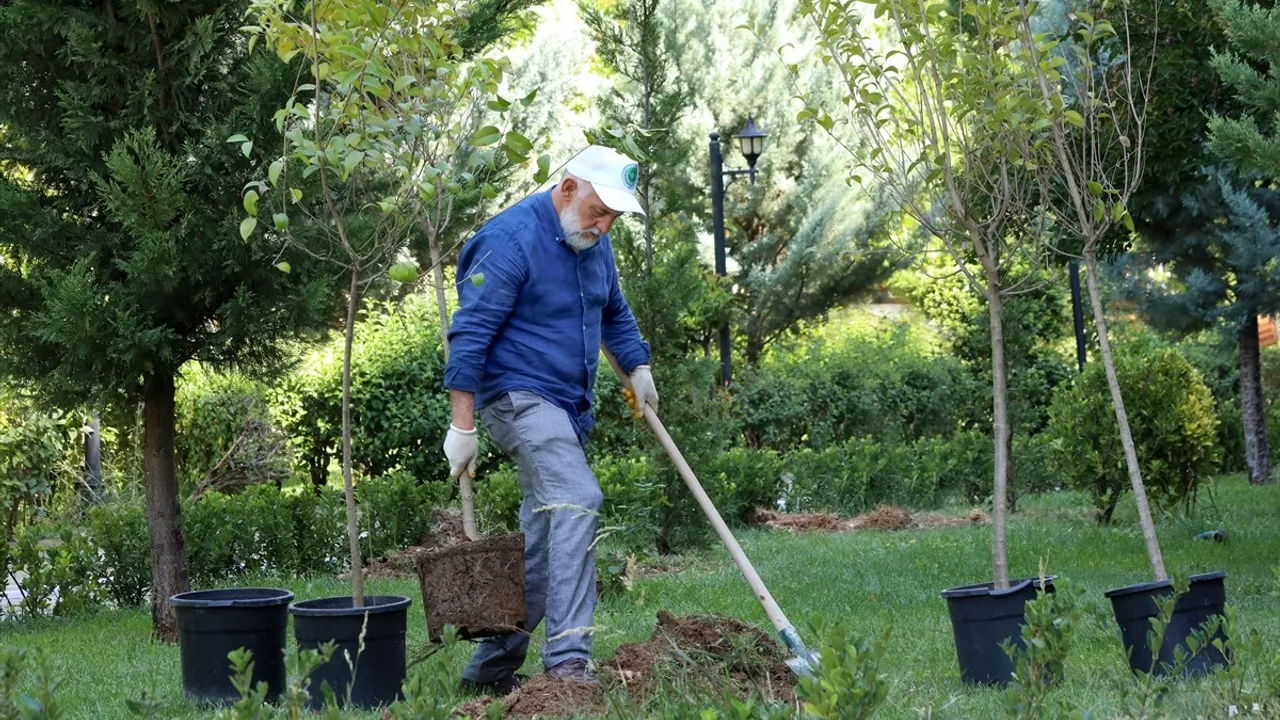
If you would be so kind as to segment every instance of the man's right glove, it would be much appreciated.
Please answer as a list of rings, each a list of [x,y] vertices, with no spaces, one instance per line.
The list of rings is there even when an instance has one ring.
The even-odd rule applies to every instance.
[[[451,424],[443,445],[444,450],[450,466],[450,477],[455,478],[460,477],[465,470],[471,478],[475,477],[479,449],[477,432],[475,428],[468,430],[463,430]]]

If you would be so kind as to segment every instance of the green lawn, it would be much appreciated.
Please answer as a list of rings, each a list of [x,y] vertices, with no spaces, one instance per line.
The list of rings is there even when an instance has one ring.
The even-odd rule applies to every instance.
[[[781,605],[797,624],[814,613],[849,622],[868,635],[891,623],[893,632],[886,668],[893,685],[880,718],[916,718],[927,708],[935,718],[985,718],[1001,715],[999,692],[961,686],[942,589],[989,579],[989,531],[985,526],[895,533],[861,532],[838,535],[795,535],[753,531],[740,533],[741,541]],[[101,613],[90,617],[0,626],[3,647],[49,648],[64,682],[58,694],[70,718],[126,718],[125,701],[153,688],[167,705],[166,718],[208,717],[181,700],[178,650],[149,640],[149,616],[141,611]],[[1202,491],[1200,508],[1193,518],[1168,518],[1160,524],[1166,563],[1175,574],[1226,569],[1229,602],[1238,610],[1242,625],[1263,631],[1270,649],[1280,648],[1280,621],[1272,566],[1280,562],[1280,487],[1253,488],[1234,477],[1218,481],[1212,499]],[[1103,603],[1104,590],[1150,579],[1140,535],[1127,508],[1114,527],[1100,528],[1087,520],[1078,495],[1026,498],[1010,526],[1010,566],[1017,576],[1034,575],[1041,558],[1047,558],[1049,572],[1087,589],[1089,598]],[[765,626],[767,622],[725,552],[716,548],[679,571],[641,581],[634,595],[606,602],[598,612],[597,650],[603,658],[620,644],[648,637],[657,611],[731,614]],[[1126,665],[1107,638],[1112,628],[1087,625],[1080,633],[1060,691],[1103,717],[1113,716],[1117,682],[1126,677]],[[1213,695],[1206,680],[1180,683],[1168,706],[1172,717],[1226,717],[1226,708]],[[287,581],[247,579],[242,584],[284,585],[304,599],[343,593],[346,585],[333,579]],[[374,580],[367,590],[419,596],[415,581]],[[426,629],[419,601],[410,613],[410,648],[423,646]],[[1228,531],[1229,541],[1219,544],[1193,539],[1196,533],[1213,527]],[[456,662],[462,664],[466,648],[460,648]]]

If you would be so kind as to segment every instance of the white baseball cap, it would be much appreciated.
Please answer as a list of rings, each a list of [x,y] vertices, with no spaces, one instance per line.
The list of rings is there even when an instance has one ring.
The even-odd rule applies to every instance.
[[[592,145],[583,150],[566,164],[566,173],[590,183],[603,203],[616,212],[646,214],[636,196],[639,166],[634,160],[610,148],[598,145]]]

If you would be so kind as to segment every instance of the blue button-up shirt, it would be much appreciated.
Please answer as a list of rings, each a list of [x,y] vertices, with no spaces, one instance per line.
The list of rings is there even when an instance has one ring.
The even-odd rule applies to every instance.
[[[592,248],[576,253],[567,243],[549,191],[531,196],[489,220],[462,249],[458,263],[460,305],[449,332],[450,358],[443,377],[446,388],[475,393],[477,408],[482,408],[513,389],[533,392],[566,411],[582,441],[594,424],[591,408],[601,340],[627,373],[650,360],[650,351],[621,292],[613,252],[607,234]],[[478,285],[467,279],[482,274]]]

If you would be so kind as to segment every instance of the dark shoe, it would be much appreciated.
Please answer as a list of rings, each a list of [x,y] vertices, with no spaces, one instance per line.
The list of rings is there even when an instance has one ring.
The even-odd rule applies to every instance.
[[[460,683],[460,688],[463,693],[470,695],[490,695],[494,697],[503,697],[519,689],[524,680],[528,680],[527,676],[516,674],[493,682],[483,683],[463,678]]]
[[[572,659],[547,669],[545,674],[549,678],[555,680],[567,680],[595,684],[599,684],[599,681],[589,668],[588,661],[581,659]]]

